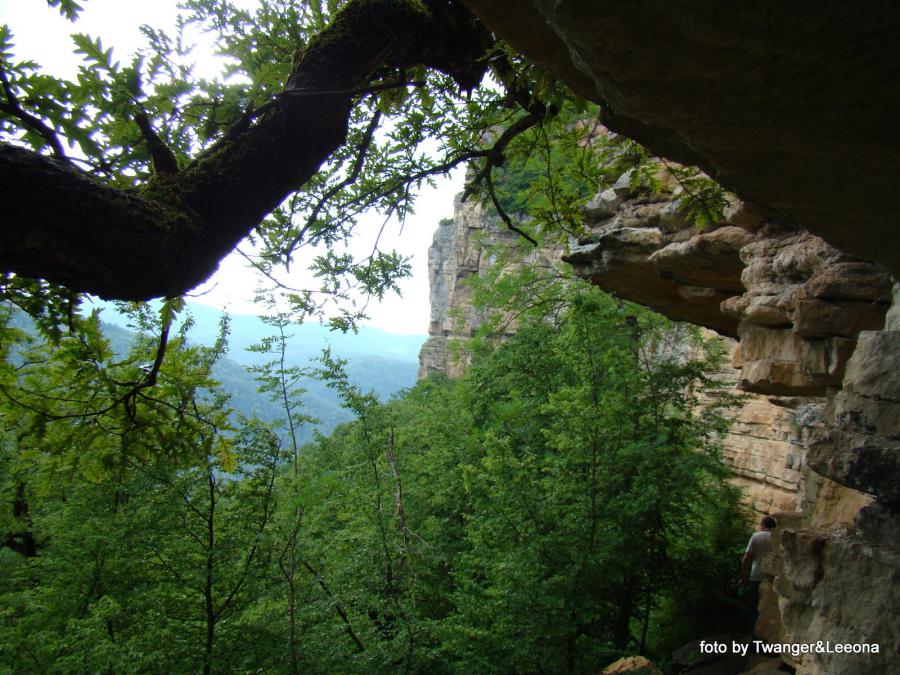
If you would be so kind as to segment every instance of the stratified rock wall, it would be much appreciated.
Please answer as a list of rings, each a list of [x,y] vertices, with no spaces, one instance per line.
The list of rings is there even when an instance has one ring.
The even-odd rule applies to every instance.
[[[726,442],[726,459],[754,509],[780,515],[776,552],[767,565],[774,582],[764,591],[759,631],[767,640],[802,645],[878,643],[879,653],[851,654],[818,651],[788,659],[803,674],[858,674],[889,671],[900,656],[900,629],[897,624],[900,518],[900,297],[891,277],[878,265],[849,256],[808,232],[771,223],[735,199],[722,222],[704,231],[661,215],[676,212],[684,196],[664,183],[660,193],[622,192],[615,209],[586,211],[586,220],[594,232],[567,255],[577,274],[606,289],[655,308],[668,315],[737,336],[734,358],[739,389],[757,393],[741,408]],[[602,185],[596,203],[611,188]]]
[[[774,402],[763,396],[749,396],[736,412],[730,429],[723,441],[723,459],[730,466],[734,476],[733,481],[741,490],[747,504],[760,514],[796,511],[801,505],[802,470],[804,459],[803,442],[796,419],[797,408],[805,404],[793,400],[788,408],[783,402]]]
[[[617,196],[616,207],[605,211],[585,209],[586,223],[593,235],[573,247],[566,258],[578,275],[611,292],[653,308],[674,319],[704,326],[741,340],[735,364],[740,366],[742,390],[780,396],[820,396],[842,383],[846,365],[861,332],[881,329],[891,298],[891,277],[878,265],[850,257],[810,233],[769,222],[734,197],[723,222],[701,230],[679,215],[686,196],[683,187],[665,178],[666,164],[659,162],[660,188],[653,193],[631,187],[626,173],[610,188],[601,189],[595,202],[614,189]]]
[[[436,230],[429,252],[429,269],[431,312],[429,335],[420,352],[419,379],[433,372],[442,372],[452,377],[460,377],[470,363],[466,344],[486,319],[484,313],[473,305],[474,281],[499,265],[495,252],[499,249],[509,250],[525,248],[526,252],[515,257],[515,265],[547,265],[559,256],[559,251],[532,250],[519,235],[507,229],[502,221],[474,199],[462,202],[459,194],[454,202],[454,219],[442,221]],[[514,324],[505,325],[505,330],[514,332]]]
[[[472,304],[473,287],[472,282],[485,268],[483,261],[485,249],[503,240],[512,243],[509,233],[503,231],[488,218],[484,208],[473,199],[463,203],[458,195],[454,203],[454,219],[442,221],[436,230],[428,256],[431,310],[429,335],[420,352],[420,380],[433,372],[443,372],[452,377],[460,376],[468,365],[468,357],[463,346],[482,322],[483,316]]]

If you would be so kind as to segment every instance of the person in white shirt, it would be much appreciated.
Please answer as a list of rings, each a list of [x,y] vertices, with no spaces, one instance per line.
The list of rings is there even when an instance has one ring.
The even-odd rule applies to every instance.
[[[742,585],[748,582],[748,570],[749,572],[749,587],[748,602],[752,611],[752,627],[754,638],[756,638],[756,625],[758,617],[759,592],[761,583],[765,578],[760,564],[764,556],[769,552],[771,545],[771,533],[777,526],[777,521],[772,516],[766,516],[761,519],[759,531],[751,536],[742,560],[741,579]]]

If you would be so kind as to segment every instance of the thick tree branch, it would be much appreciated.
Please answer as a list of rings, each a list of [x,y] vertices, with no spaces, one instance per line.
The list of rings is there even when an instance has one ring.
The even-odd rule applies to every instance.
[[[481,58],[490,43],[490,34],[456,3],[433,3],[431,9],[410,0],[351,0],[299,57],[282,96],[246,127],[224,137],[176,175],[160,173],[138,191],[116,191],[73,167],[13,146],[0,144],[0,212],[5,216],[0,232],[0,269],[19,275],[50,280],[78,291],[91,292],[102,297],[134,300],[181,295],[208,277],[227,253],[280,203],[313,176],[324,160],[344,142],[355,92],[380,69],[426,65],[452,75],[463,88],[475,86],[485,70]]]
[[[365,651],[365,647],[353,629],[352,624],[346,612],[343,607],[329,587],[321,574],[305,559],[301,559],[301,562],[307,570],[315,579],[326,595],[331,601],[333,606],[345,625],[345,629],[351,639],[352,639],[360,653]]]

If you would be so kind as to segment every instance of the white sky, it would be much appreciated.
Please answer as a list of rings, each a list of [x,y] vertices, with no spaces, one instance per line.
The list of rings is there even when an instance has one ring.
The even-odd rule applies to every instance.
[[[16,58],[34,60],[52,74],[67,76],[75,73],[81,57],[75,53],[69,33],[78,32],[101,38],[104,48],[114,47],[113,58],[125,63],[133,52],[145,43],[137,27],[145,23],[174,33],[175,0],[78,0],[83,8],[80,18],[73,24],[61,17],[58,10],[49,8],[44,0],[0,0],[0,23],[8,24],[14,36]],[[371,320],[365,323],[393,333],[426,334],[429,317],[429,293],[427,267],[427,251],[439,219],[453,216],[453,197],[463,187],[463,172],[460,168],[452,178],[441,179],[436,189],[424,189],[417,201],[416,213],[408,218],[403,227],[397,222],[389,223],[380,239],[383,250],[397,249],[402,255],[412,257],[413,276],[402,283],[402,299],[392,294],[380,303],[373,299],[366,308]],[[194,301],[238,313],[256,314],[252,301],[259,279],[238,254],[232,254],[221,263],[218,273],[192,293]],[[376,213],[362,221],[360,241],[354,243],[354,250],[368,252],[383,218]],[[195,52],[199,75],[212,76],[218,72],[219,60],[211,54],[208,47],[198,46]],[[289,285],[308,288],[317,285],[304,270],[292,265],[290,276],[282,280]],[[235,4],[252,7],[256,0],[238,0]]]

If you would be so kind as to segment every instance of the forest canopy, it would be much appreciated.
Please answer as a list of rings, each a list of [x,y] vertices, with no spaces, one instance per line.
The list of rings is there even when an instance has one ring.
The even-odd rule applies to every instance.
[[[156,388],[134,393],[138,405],[102,406],[104,378],[124,378],[154,349],[155,315],[135,317],[148,333],[125,360],[73,389],[95,366],[83,357],[104,347],[102,337],[62,338],[62,348],[36,345],[20,352],[20,401],[3,400],[2,479],[4,545],[0,550],[0,666],[16,671],[215,672],[591,672],[620,655],[639,652],[659,657],[689,638],[722,630],[740,620],[733,569],[744,538],[744,521],[719,452],[729,398],[720,392],[718,345],[641,308],[616,301],[589,287],[544,279],[540,302],[519,306],[515,337],[478,340],[470,372],[458,381],[432,376],[396,400],[382,403],[347,379],[342,361],[325,354],[318,373],[337,390],[357,420],[301,449],[296,433],[306,423],[295,369],[283,365],[284,335],[277,321],[264,348],[274,359],[258,372],[261,386],[282,406],[283,419],[270,423],[227,416],[228,400],[208,374],[224,344],[201,349],[174,338]],[[94,413],[47,418],[33,389],[59,403],[87,395],[96,386]],[[7,367],[2,382],[9,388],[17,374]]]

